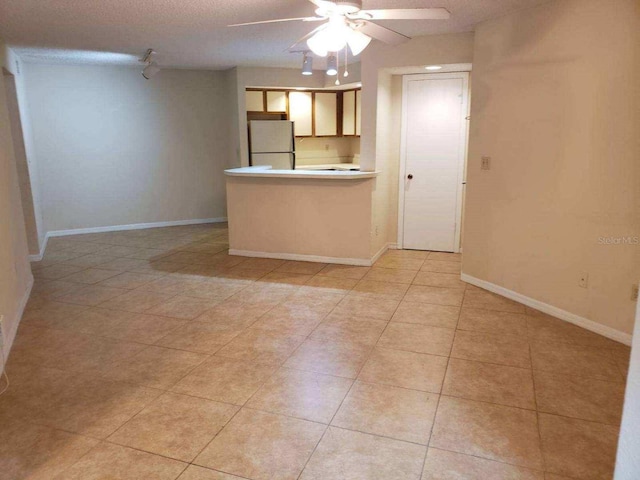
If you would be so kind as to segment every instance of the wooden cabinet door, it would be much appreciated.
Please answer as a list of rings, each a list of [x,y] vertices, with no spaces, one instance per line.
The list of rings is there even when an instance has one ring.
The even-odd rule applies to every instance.
[[[267,99],[267,112],[287,112],[287,106],[286,91],[266,91]]]
[[[263,91],[251,91],[247,90],[245,93],[246,109],[247,112],[264,112],[264,102]]]
[[[297,137],[313,135],[312,117],[313,109],[313,104],[312,93],[308,92],[289,92],[289,119],[295,123],[295,136]]]
[[[361,134],[361,90],[357,90],[356,93],[356,108],[355,106],[356,111],[355,116],[356,114],[356,121],[355,132],[356,136],[360,136]]]
[[[315,92],[315,107],[314,111],[315,129],[315,136],[338,136],[337,119],[337,100],[338,94],[335,92]]]
[[[355,127],[356,125],[356,92],[352,90],[353,91],[347,91],[343,93],[343,115],[342,132],[343,136],[354,136],[356,131]]]

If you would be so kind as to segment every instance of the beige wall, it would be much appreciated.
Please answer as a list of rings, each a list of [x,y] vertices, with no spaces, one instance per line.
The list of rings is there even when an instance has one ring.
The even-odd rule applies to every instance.
[[[345,259],[358,259],[366,263],[370,258],[368,241],[370,222],[371,179],[355,180],[275,179],[227,177],[227,190],[229,206],[229,233],[231,249],[247,252],[278,254],[307,255]]]
[[[4,315],[4,349],[5,359],[8,354],[19,323],[21,313],[33,280],[28,259],[28,250],[15,160],[10,127],[9,115],[5,96],[4,75],[0,75],[0,115],[0,315]],[[9,53],[0,39],[0,66],[7,69]],[[1,363],[4,367],[4,358]]]
[[[228,83],[223,72],[164,70],[150,80],[145,80],[137,67],[64,66],[25,64],[24,71],[36,160],[38,164],[45,231],[51,231],[143,223],[226,217],[223,169],[227,166],[229,151],[229,102],[226,88]]]
[[[388,245],[397,243],[398,178],[400,153],[400,141],[402,86],[400,77],[392,74],[390,69],[400,67],[424,66],[430,64],[452,64],[471,63],[473,58],[474,33],[438,35],[417,37],[406,43],[395,47],[375,42],[370,45],[362,54],[362,111],[361,168],[367,171],[377,170],[382,173],[375,179],[372,198],[372,213],[370,233],[370,252],[372,256]]]
[[[640,3],[636,0],[561,0],[479,25],[476,31],[474,59],[474,87],[472,104],[463,272],[624,333],[632,332],[635,304],[630,298],[632,284],[637,283],[640,266],[640,245],[601,245],[600,237],[640,236]],[[491,171],[480,171],[480,156],[492,156]],[[589,273],[589,287],[581,289],[577,283],[582,272]]]

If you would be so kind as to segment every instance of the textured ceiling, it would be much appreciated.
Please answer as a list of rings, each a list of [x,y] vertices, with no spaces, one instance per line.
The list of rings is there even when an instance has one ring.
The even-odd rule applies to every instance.
[[[298,67],[301,56],[285,52],[290,45],[314,28],[318,24],[300,22],[231,28],[225,26],[232,23],[312,15],[315,7],[306,0],[0,0],[0,36],[27,61],[33,62],[85,64],[134,64],[147,48],[154,48],[158,53],[157,60],[160,65],[184,68],[224,69],[234,66],[269,66]],[[379,23],[409,36],[470,31],[479,22],[548,1],[544,0],[364,0],[364,8],[399,8],[446,7],[453,14],[450,20],[428,21],[388,21]]]

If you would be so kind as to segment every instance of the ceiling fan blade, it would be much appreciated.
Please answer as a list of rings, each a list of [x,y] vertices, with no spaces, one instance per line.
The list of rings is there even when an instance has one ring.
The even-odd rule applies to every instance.
[[[411,38],[387,28],[368,21],[359,22],[357,30],[373,38],[392,45],[398,45],[409,40]]]
[[[447,9],[443,8],[422,8],[420,9],[390,9],[368,10],[362,10],[356,15],[362,15],[363,18],[374,20],[432,20],[449,19],[451,15]]]
[[[299,18],[294,18],[278,19],[262,21],[251,22],[243,23],[228,25],[228,27],[246,26],[251,25],[267,24],[284,22],[295,21],[319,21],[324,19],[320,17],[297,17]]]
[[[332,2],[325,0],[308,0],[319,8],[326,8],[327,4]]]
[[[302,37],[299,39],[287,49],[289,51],[299,44],[305,41],[312,36],[317,32],[326,27],[326,24],[323,24],[313,30],[306,35]],[[304,50],[308,50],[308,47],[307,49]]]

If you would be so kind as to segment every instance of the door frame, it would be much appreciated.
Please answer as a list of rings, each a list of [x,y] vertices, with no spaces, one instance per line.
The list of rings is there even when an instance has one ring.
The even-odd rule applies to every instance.
[[[457,72],[453,73],[412,74],[403,76],[402,108],[400,157],[398,187],[398,228],[397,243],[398,249],[403,249],[404,241],[404,218],[405,196],[406,166],[407,117],[408,85],[409,81],[439,79],[463,79],[463,97],[462,102],[463,110],[466,114],[466,118],[463,118],[463,131],[460,137],[460,152],[458,168],[458,185],[456,195],[456,221],[454,247],[454,253],[459,253],[461,249],[460,240],[462,225],[463,195],[466,171],[466,163],[468,147],[470,95],[469,88],[469,72]]]

